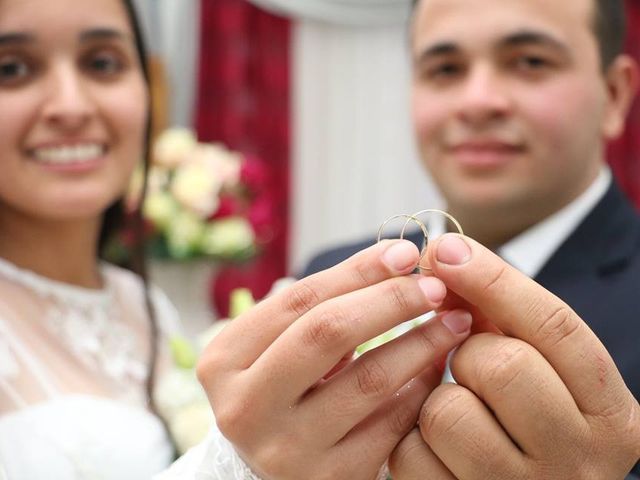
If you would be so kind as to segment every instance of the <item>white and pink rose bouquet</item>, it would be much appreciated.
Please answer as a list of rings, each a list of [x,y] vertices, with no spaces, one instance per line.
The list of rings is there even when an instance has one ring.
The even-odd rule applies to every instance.
[[[159,135],[152,145],[152,161],[148,176],[147,191],[142,213],[148,225],[150,254],[156,258],[175,259],[181,260],[202,257],[218,260],[240,261],[253,257],[261,242],[260,226],[253,222],[255,205],[260,199],[254,179],[260,177],[263,167],[259,161],[228,149],[221,144],[199,142],[190,129],[172,128]],[[128,205],[137,205],[142,189],[142,171],[138,171],[134,176],[127,199]]]

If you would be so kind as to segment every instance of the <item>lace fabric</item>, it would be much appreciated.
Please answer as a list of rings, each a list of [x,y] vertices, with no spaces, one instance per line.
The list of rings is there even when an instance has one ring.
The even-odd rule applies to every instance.
[[[99,266],[105,287],[96,291],[53,281],[20,268],[0,259],[0,479],[3,471],[10,478],[58,478],[62,480],[117,480],[149,478],[169,465],[174,450],[159,419],[148,410],[145,387],[149,349],[148,317],[142,281],[132,273],[107,264]],[[162,337],[180,332],[177,313],[166,297],[159,290],[151,289],[151,296]],[[168,362],[165,341],[160,341],[159,369],[163,372]]]
[[[107,287],[104,296],[109,302],[86,305],[55,301],[45,321],[50,330],[64,342],[78,359],[90,368],[105,375],[116,383],[136,385],[145,381],[147,368],[142,358],[137,355],[134,332],[122,321],[120,311],[111,289]]]
[[[156,476],[152,480],[176,480],[180,479],[197,480],[261,480],[246,464],[240,457],[231,444],[215,426],[204,441],[190,450],[173,464],[170,469]]]
[[[31,336],[48,335],[49,340],[59,347],[60,357],[64,354],[73,357],[66,363],[80,365],[95,379],[101,379],[105,391],[117,397],[140,405],[146,402],[142,386],[147,376],[145,334],[147,330],[141,284],[132,291],[135,276],[104,263],[100,267],[105,286],[98,291],[57,282],[20,268],[0,258],[0,278],[9,289],[19,293],[13,297],[22,297],[25,303],[30,301],[40,317],[36,319],[33,311],[26,312],[18,300],[12,302],[12,295],[5,296],[0,313],[0,326],[3,330],[0,334],[0,379],[5,382],[16,381],[24,372],[27,365],[36,370],[40,364],[48,372],[41,375],[51,378],[66,378],[63,370],[54,373],[59,364],[38,357],[38,350],[30,341]],[[22,357],[29,356],[28,361],[16,356],[18,343],[25,344]],[[137,302],[123,302],[123,298],[130,298],[138,290]],[[67,388],[63,384],[59,389],[64,392]]]
[[[206,439],[201,443],[189,451],[173,464],[171,468],[160,474],[155,476],[153,480],[261,480],[242,459],[233,446],[222,434],[215,425]],[[374,480],[387,480],[389,473],[386,463],[380,470]]]

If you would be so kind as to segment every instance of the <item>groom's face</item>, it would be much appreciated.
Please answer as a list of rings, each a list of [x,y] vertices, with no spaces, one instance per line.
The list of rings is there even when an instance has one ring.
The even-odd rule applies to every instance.
[[[607,135],[608,90],[601,67],[598,43],[593,32],[594,4],[592,0],[561,2],[554,0],[422,0],[415,13],[412,26],[413,86],[413,120],[422,158],[446,199],[452,212],[469,211],[503,213],[528,211],[530,216],[542,218],[569,202],[585,189],[596,176],[602,161],[604,140]]]

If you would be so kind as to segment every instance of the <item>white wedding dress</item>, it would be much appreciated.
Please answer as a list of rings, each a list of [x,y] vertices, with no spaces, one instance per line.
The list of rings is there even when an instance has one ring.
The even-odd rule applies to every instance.
[[[105,286],[102,290],[91,290],[57,282],[20,269],[0,258],[0,478],[23,480],[38,479],[58,479],[133,480],[148,479],[171,464],[173,449],[161,421],[147,409],[145,390],[149,347],[148,330],[141,282],[132,273],[104,264],[102,270]],[[178,325],[172,306],[160,292],[154,290],[153,298],[160,327],[164,335],[174,333]]]
[[[54,281],[19,268],[0,258],[0,480],[260,480],[243,461],[232,446],[214,425],[206,439],[172,464],[174,449],[162,422],[148,409],[146,392],[147,362],[149,355],[149,330],[142,283],[139,278],[130,272],[105,264],[100,267],[105,285],[102,290],[91,290]],[[180,331],[177,311],[159,289],[152,288],[151,295],[161,336],[165,338]],[[170,368],[168,348],[160,348],[158,366],[159,375]],[[160,341],[159,345],[167,347],[168,341]],[[379,478],[387,478],[383,470]]]
[[[161,421],[148,410],[145,391],[149,350],[148,324],[141,281],[130,272],[105,264],[101,266],[105,287],[101,290],[92,290],[53,281],[0,259],[0,480],[146,480],[165,470],[162,478],[248,480],[256,478],[239,458],[231,446],[214,427],[206,442],[188,454],[169,471],[165,471],[173,459],[173,448]],[[158,289],[152,289],[152,299],[161,333],[165,337],[179,331],[177,313],[166,297]],[[160,349],[159,372],[168,367],[168,351]]]

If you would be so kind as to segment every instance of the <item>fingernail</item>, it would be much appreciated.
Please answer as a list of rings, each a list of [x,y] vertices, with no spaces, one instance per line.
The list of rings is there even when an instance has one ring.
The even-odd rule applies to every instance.
[[[444,299],[446,295],[446,287],[442,281],[434,277],[422,277],[418,279],[418,283],[426,298],[431,302],[435,304],[440,304]]]
[[[462,310],[455,310],[445,314],[442,318],[442,323],[453,333],[457,335],[465,333],[469,331],[471,327],[472,321],[472,316],[469,312]]]
[[[442,263],[450,265],[462,265],[468,262],[471,258],[471,250],[464,240],[457,236],[453,235],[450,235],[443,238],[438,245],[437,250],[437,260]]]
[[[383,262],[391,269],[400,272],[404,271],[413,266],[414,267],[418,259],[417,248],[411,243],[407,241],[400,242],[396,242],[385,251],[382,257]]]

